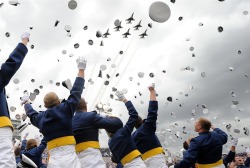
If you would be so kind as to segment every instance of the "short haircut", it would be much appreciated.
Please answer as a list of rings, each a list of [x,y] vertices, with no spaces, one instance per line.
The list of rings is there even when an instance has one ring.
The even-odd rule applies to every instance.
[[[15,156],[20,156],[21,151],[21,147],[17,147],[14,152],[15,154]]]
[[[76,109],[76,111],[82,111],[87,110],[87,104],[84,98],[81,98],[81,99]]]
[[[211,127],[212,124],[211,123],[208,119],[204,118],[200,118],[199,121],[200,126],[201,124],[201,128],[207,131],[209,131]]]
[[[35,139],[29,139],[26,143],[26,150],[29,150],[35,147],[37,147],[37,143]]]
[[[108,128],[104,129],[108,132],[106,133],[109,133],[109,137],[110,137],[114,136],[112,135],[115,134],[116,131],[123,127],[123,124],[121,120],[120,119],[120,118],[113,116],[108,116],[106,117],[111,119],[110,123],[111,122],[113,121],[111,120],[115,120],[112,122],[114,122],[116,126],[115,126]]]
[[[139,115],[138,118],[135,124],[135,128],[138,129],[143,123],[143,121],[141,117]]]
[[[60,101],[56,93],[52,92],[47,93],[44,97],[44,104],[46,108],[50,108],[54,107],[59,103],[57,102],[61,102]]]

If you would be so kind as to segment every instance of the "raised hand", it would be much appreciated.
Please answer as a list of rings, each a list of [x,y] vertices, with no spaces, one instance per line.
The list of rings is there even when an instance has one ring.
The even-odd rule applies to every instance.
[[[125,101],[126,99],[124,95],[121,91],[116,91],[115,95],[116,95],[118,99],[115,100],[121,101]]]
[[[25,141],[26,139],[29,134],[28,132],[26,133],[25,134],[23,138]]]
[[[231,140],[232,146],[237,146],[238,142],[238,138],[234,138]]]
[[[79,69],[81,69],[85,70],[86,69],[86,65],[87,61],[84,57],[80,56],[79,56],[77,60],[76,60],[78,68]]]
[[[15,142],[14,147],[18,148],[19,147],[21,143],[20,140],[16,139],[15,138]]]
[[[30,34],[27,32],[26,32],[22,34],[21,37],[22,43],[25,45],[27,45],[28,41],[29,43]]]
[[[25,104],[25,103],[29,102],[29,96],[28,92],[25,92],[23,97],[21,99],[21,105]]]
[[[155,83],[151,83],[148,87],[149,90],[151,91],[155,89]]]

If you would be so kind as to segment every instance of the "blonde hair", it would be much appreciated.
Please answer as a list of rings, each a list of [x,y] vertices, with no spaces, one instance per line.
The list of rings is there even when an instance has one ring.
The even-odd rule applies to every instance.
[[[212,124],[211,123],[208,119],[204,118],[200,118],[199,121],[198,121],[201,126],[201,128],[207,131],[209,131],[211,127]]]
[[[52,92],[50,92],[45,95],[43,101],[44,99],[44,104],[46,108],[51,108],[55,106],[59,103],[60,103],[60,101],[56,93]]]
[[[26,143],[26,150],[29,150],[35,147],[37,147],[37,143],[35,139],[29,139]]]

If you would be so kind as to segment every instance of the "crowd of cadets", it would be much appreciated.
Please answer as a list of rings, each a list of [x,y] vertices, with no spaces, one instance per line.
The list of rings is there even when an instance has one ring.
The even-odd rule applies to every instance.
[[[5,88],[22,63],[28,51],[26,46],[29,41],[29,33],[24,33],[21,38],[22,42],[18,44],[5,63],[2,64],[0,71],[0,168],[29,167],[42,167],[42,155],[45,148],[48,150],[49,156],[47,167],[50,168],[106,168],[106,164],[103,160],[100,150],[99,137],[99,129],[105,129],[109,137],[108,145],[112,155],[112,162],[116,163],[117,167],[132,168],[167,168],[164,151],[159,140],[155,134],[158,108],[158,102],[156,99],[155,84],[151,84],[148,88],[150,93],[147,119],[142,120],[131,101],[127,100],[122,92],[116,91],[117,100],[122,101],[128,110],[129,118],[125,124],[117,117],[100,115],[95,111],[89,111],[85,100],[81,97],[84,87],[84,75],[87,61],[82,57],[77,58],[78,73],[68,98],[61,103],[56,93],[50,92],[45,95],[44,100],[45,111],[37,112],[29,102],[29,98],[25,95],[22,99],[25,111],[33,126],[37,127],[44,136],[39,146],[35,139],[26,140],[27,134],[23,137],[22,143],[16,141],[13,148],[12,139],[12,135],[13,127],[11,123],[6,96]],[[183,154],[183,159],[179,162],[171,166],[177,168],[188,168],[193,167],[204,168],[245,167],[249,166],[249,158],[246,159],[241,156],[235,154],[235,150],[238,140],[234,138],[233,143],[230,151],[226,157],[222,158],[222,146],[227,143],[228,137],[226,133],[220,129],[212,125],[210,121],[204,118],[199,118],[195,124],[195,130],[199,135],[184,143],[186,150]],[[250,154],[250,150],[248,149],[248,157]],[[17,155],[15,160],[14,152]],[[132,131],[136,128],[135,132]]]

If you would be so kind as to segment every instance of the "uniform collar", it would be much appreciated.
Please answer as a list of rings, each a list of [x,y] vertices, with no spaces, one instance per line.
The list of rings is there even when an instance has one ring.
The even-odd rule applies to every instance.
[[[202,135],[210,133],[208,132],[210,131],[206,131],[204,132],[200,132],[199,135]]]

